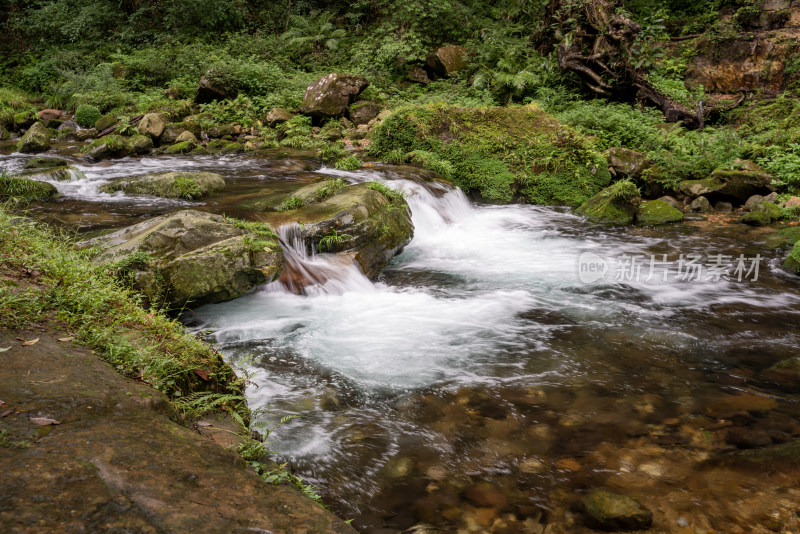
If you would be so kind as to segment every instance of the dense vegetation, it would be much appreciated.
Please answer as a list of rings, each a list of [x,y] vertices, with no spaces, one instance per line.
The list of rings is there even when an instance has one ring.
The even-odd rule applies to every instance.
[[[129,116],[151,110],[165,110],[179,117],[187,114],[201,75],[223,80],[239,94],[235,99],[200,105],[205,122],[260,127],[259,119],[272,107],[298,108],[306,85],[333,70],[365,75],[371,83],[362,96],[390,108],[441,103],[464,108],[535,103],[562,123],[595,140],[598,150],[619,145],[643,152],[658,166],[657,179],[668,182],[704,177],[717,166],[734,166],[737,158],[755,159],[776,175],[781,185],[794,190],[800,161],[798,111],[792,98],[716,114],[711,126],[699,131],[661,128],[664,117],[657,109],[631,105],[629,95],[619,94],[620,103],[596,98],[579,76],[559,67],[557,48],[587,33],[593,11],[615,12],[642,28],[630,44],[609,56],[618,66],[611,69],[622,78],[630,71],[645,77],[653,87],[690,111],[707,98],[702,87],[687,88],[683,80],[695,52],[689,41],[670,42],[669,38],[704,32],[706,38],[724,40],[744,29],[756,6],[752,0],[630,0],[616,3],[603,0],[500,1],[452,0],[265,1],[261,0],[185,1],[1,0],[0,23],[4,36],[0,48],[0,127],[24,121],[35,108],[78,109],[78,121],[88,124],[111,111]],[[473,57],[469,67],[456,75],[424,85],[409,82],[406,76],[410,67],[423,64],[430,49],[443,44],[466,45]],[[327,144],[310,141],[311,125],[306,117],[297,117],[277,130],[264,131],[264,138],[300,149]],[[424,148],[410,159],[447,172],[440,159],[427,157]],[[326,147],[332,162],[342,158],[341,146]],[[507,191],[488,198],[509,197]],[[789,95],[799,87],[789,84]]]

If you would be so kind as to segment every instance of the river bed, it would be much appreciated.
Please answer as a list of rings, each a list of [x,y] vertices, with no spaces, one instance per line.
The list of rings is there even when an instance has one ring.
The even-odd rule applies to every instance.
[[[63,196],[52,202],[30,205],[29,214],[85,233],[132,224],[153,216],[190,207],[255,220],[267,204],[308,183],[338,175],[352,183],[376,179],[407,194],[416,236],[373,283],[352,267],[338,266],[341,275],[305,295],[295,295],[275,282],[246,297],[196,309],[196,330],[209,330],[224,356],[250,373],[249,403],[273,430],[269,447],[300,476],[317,485],[332,509],[362,531],[586,532],[578,501],[589,490],[602,487],[637,498],[654,513],[654,532],[763,532],[800,527],[797,458],[760,463],[738,461],[735,451],[788,442],[800,435],[800,417],[795,390],[766,380],[761,373],[774,363],[798,355],[800,300],[798,280],[780,270],[781,254],[764,246],[767,230],[732,224],[732,215],[721,214],[660,228],[612,228],[591,224],[566,209],[520,205],[479,205],[418,169],[375,165],[352,173],[327,169],[301,153],[259,156],[134,158],[94,164],[73,160],[85,177],[73,182],[54,182]],[[223,174],[229,189],[200,203],[98,193],[98,186],[111,178],[161,170],[204,170]],[[26,156],[0,156],[0,169],[18,170]],[[277,427],[284,415],[299,416]]]

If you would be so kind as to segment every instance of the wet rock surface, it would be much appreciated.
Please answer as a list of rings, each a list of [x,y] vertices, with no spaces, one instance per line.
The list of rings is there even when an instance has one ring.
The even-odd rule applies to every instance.
[[[167,172],[165,173],[154,173],[115,181],[102,187],[102,191],[110,193],[121,191],[130,194],[152,195],[164,198],[181,198],[189,200],[196,199],[225,190],[225,182],[220,174],[205,172]]]
[[[280,273],[283,263],[283,254],[273,234],[262,235],[236,226],[235,222],[224,217],[191,210],[185,210],[169,215],[158,217],[87,242],[86,246],[99,246],[103,251],[97,260],[107,262],[124,262],[135,287],[153,302],[179,307],[190,303],[194,305],[229,300],[247,293],[257,286],[274,280]]]
[[[0,464],[4,476],[0,477],[0,523],[4,532],[32,533],[53,532],[157,532],[170,533],[203,532],[225,533],[238,532],[353,532],[349,526],[290,487],[265,484],[239,456],[192,430],[174,422],[177,416],[164,396],[143,384],[118,375],[111,366],[83,347],[56,340],[67,333],[42,329],[25,332],[0,332],[0,347],[12,347],[2,354],[3,372],[0,376]],[[35,345],[22,346],[15,336],[40,339]]]

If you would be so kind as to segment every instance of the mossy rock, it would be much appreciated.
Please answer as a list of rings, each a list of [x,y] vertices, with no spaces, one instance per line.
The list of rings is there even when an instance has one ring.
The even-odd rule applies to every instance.
[[[14,177],[0,174],[0,199],[5,200],[27,201],[46,200],[50,199],[58,195],[56,187],[49,183],[21,177]]]
[[[231,142],[226,144],[220,150],[220,154],[237,154],[242,153],[246,150],[243,144],[236,142]]]
[[[320,118],[341,117],[347,112],[348,107],[369,84],[365,78],[356,75],[339,73],[331,73],[319,79],[308,86],[304,94],[304,98],[300,108],[301,113]]]
[[[273,281],[279,276],[283,265],[283,254],[275,235],[267,226],[256,223],[243,223],[220,216],[192,210],[185,210],[169,215],[158,217],[83,243],[84,246],[97,246],[104,250],[96,261],[117,264],[128,261],[134,286],[152,303],[178,308],[188,304],[198,305],[229,300],[246,294],[259,285]]]
[[[643,201],[639,207],[636,217],[638,223],[649,225],[654,225],[678,222],[682,221],[684,218],[683,212],[670,205],[667,202],[660,200]]]
[[[170,146],[164,149],[164,154],[185,154],[191,152],[196,147],[196,143],[193,141],[184,141],[186,142],[177,143]]]
[[[94,160],[99,160],[126,157],[132,153],[132,149],[127,140],[121,136],[113,134],[95,140],[85,146],[81,151]]]
[[[753,210],[745,214],[737,220],[738,222],[754,226],[763,226],[779,220],[783,214],[783,210],[775,203],[767,201],[760,201]]]
[[[5,126],[0,125],[0,141],[5,141],[9,139],[11,135],[11,134],[7,129]]]
[[[101,191],[108,193],[122,191],[128,194],[140,194],[157,196],[163,198],[180,198],[190,200],[194,200],[225,189],[225,181],[219,174],[207,172],[166,172],[164,173],[154,173],[141,176],[117,180],[101,187]]]
[[[800,240],[800,226],[794,226],[785,228],[767,237],[766,242],[767,247],[772,249],[779,248],[790,247]]]
[[[99,132],[101,132],[119,123],[120,121],[119,117],[114,114],[107,114],[97,120],[94,124],[94,128]]]
[[[220,139],[213,139],[208,142],[206,149],[210,152],[215,152],[221,150],[229,144],[227,141]]]
[[[234,123],[223,125],[218,125],[208,128],[207,133],[209,137],[214,138],[223,138],[236,135],[237,127],[238,125]]]
[[[601,223],[620,225],[626,225],[632,223],[637,214],[640,201],[636,187],[630,182],[620,182],[604,189],[589,199],[576,210],[576,214],[585,216],[591,221]]]
[[[189,155],[206,155],[208,154],[208,150],[203,146],[201,145],[197,145],[190,153],[189,151]]]
[[[742,170],[724,169],[716,169],[707,179],[684,181],[677,186],[677,191],[684,195],[692,197],[703,195],[716,200],[733,200],[740,204],[745,202],[750,197],[757,194],[766,194],[774,190],[772,183],[774,177],[763,170],[751,164]]]
[[[63,159],[54,157],[34,157],[27,161],[22,169],[29,170],[47,169],[61,167],[68,165],[67,161]]]
[[[800,241],[794,243],[794,245],[787,257],[783,265],[786,270],[791,273],[798,275],[800,275]]]
[[[360,101],[351,105],[348,112],[348,116],[356,126],[361,125],[366,125],[380,114],[383,109],[381,105],[375,102],[367,101]]]
[[[147,154],[154,148],[154,144],[152,139],[148,136],[140,134],[137,134],[130,137],[128,141],[130,147],[132,152],[136,154]]]
[[[263,219],[275,228],[289,224],[297,224],[296,233],[311,246],[324,252],[351,253],[366,276],[374,278],[388,261],[402,249],[413,238],[413,227],[407,202],[398,194],[384,194],[380,187],[367,183],[343,187],[324,200],[312,202],[298,209],[263,214]],[[325,184],[314,184],[308,193],[315,195],[318,187]]]
[[[780,361],[761,372],[764,377],[794,389],[800,388],[800,356]]]
[[[426,152],[430,157],[426,159],[442,168],[452,168],[451,180],[466,192],[489,202],[509,202],[520,199],[531,203],[579,206],[611,182],[607,161],[587,138],[561,124],[534,104],[525,106],[477,108],[459,108],[440,105],[415,106],[399,110],[384,119],[371,135],[370,155],[387,160],[416,151]]]
[[[195,141],[201,134],[201,129],[199,123],[185,121],[178,123],[170,123],[165,126],[159,140],[162,145],[166,145],[180,142],[179,137],[186,132],[190,132],[195,137]]]
[[[37,122],[31,126],[17,144],[16,147],[19,152],[30,153],[34,153],[47,151],[50,147],[50,139],[53,135],[52,131],[46,128],[41,123]]]
[[[59,167],[53,167],[28,171],[21,175],[21,177],[35,180],[48,181],[73,181],[87,178],[77,167],[69,165],[63,165]]]
[[[633,498],[604,490],[595,489],[581,499],[589,518],[589,522],[593,526],[612,531],[621,530],[640,530],[649,528],[652,524],[652,513]]]

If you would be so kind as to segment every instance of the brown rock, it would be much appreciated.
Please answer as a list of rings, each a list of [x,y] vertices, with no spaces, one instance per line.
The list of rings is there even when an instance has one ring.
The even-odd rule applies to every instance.
[[[465,47],[454,45],[440,47],[432,51],[426,59],[426,64],[433,73],[440,77],[448,77],[464,69],[469,63],[469,52]]]
[[[38,112],[37,117],[41,120],[46,121],[58,119],[62,116],[62,111],[54,109],[45,109]]]
[[[340,117],[345,114],[349,106],[356,98],[370,83],[363,77],[349,74],[332,73],[321,78],[307,87],[300,109],[302,113],[316,117]]]
[[[427,72],[422,68],[418,66],[414,66],[409,69],[407,75],[407,79],[413,82],[419,83],[425,85],[431,82]]]
[[[507,506],[507,501],[505,495],[496,487],[488,483],[479,483],[469,487],[465,490],[464,495],[471,503],[478,507],[502,509]]]
[[[775,400],[769,397],[746,394],[740,394],[723,398],[709,404],[706,408],[706,410],[710,416],[718,416],[740,412],[763,413],[777,408],[778,404]]]

